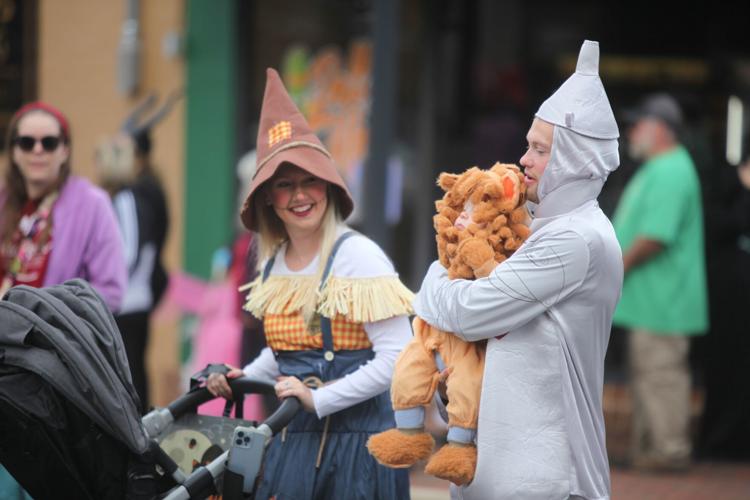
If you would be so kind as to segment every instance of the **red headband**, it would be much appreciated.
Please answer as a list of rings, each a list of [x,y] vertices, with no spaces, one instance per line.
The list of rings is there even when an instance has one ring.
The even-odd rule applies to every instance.
[[[40,101],[29,103],[21,107],[13,116],[13,120],[16,121],[29,112],[38,110],[43,111],[53,116],[57,120],[66,139],[70,139],[70,133],[68,120],[62,112],[56,108],[50,105]]]

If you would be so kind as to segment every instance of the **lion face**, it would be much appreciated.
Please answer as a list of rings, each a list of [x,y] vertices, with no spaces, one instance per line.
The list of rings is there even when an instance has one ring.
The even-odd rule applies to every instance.
[[[525,187],[520,169],[514,165],[496,163],[490,170],[483,170],[473,167],[460,174],[440,174],[438,184],[445,192],[443,198],[436,202],[437,214],[433,217],[440,261],[449,270],[449,278],[475,279],[477,262],[491,255],[496,262],[501,262],[511,255],[528,236]]]

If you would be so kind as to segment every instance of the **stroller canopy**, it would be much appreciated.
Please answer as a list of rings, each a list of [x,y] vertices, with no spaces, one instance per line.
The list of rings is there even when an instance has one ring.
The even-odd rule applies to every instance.
[[[19,368],[35,374],[70,401],[105,432],[128,447],[133,452],[140,455],[148,450],[148,439],[141,423],[138,400],[132,381],[121,337],[111,313],[100,295],[86,281],[75,279],[60,285],[39,289],[23,286],[11,288],[0,303],[0,371]],[[45,406],[44,402],[12,397],[19,384],[0,383],[0,395],[30,414]]]

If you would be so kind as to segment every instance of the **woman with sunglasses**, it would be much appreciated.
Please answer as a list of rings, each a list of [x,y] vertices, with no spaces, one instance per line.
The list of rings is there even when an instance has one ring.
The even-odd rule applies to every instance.
[[[21,284],[37,287],[58,284],[73,278],[83,278],[92,284],[113,311],[118,309],[124,293],[127,278],[120,234],[110,200],[106,193],[83,178],[71,175],[70,158],[71,139],[68,121],[60,111],[48,104],[36,102],[23,106],[12,117],[5,146],[9,158],[4,177],[4,186],[0,187],[0,297],[10,287]]]
[[[90,282],[114,311],[118,309],[125,290],[126,270],[120,234],[111,204],[106,193],[86,180],[70,174],[70,154],[71,140],[69,122],[60,111],[47,104],[36,102],[25,105],[14,114],[9,125],[5,148],[8,157],[3,184],[0,188],[0,298],[13,285],[40,287],[62,283],[72,278],[83,278]],[[0,498],[29,498],[4,468],[0,465]]]
[[[233,378],[241,375],[274,381],[278,398],[297,397],[304,408],[281,434],[270,442],[264,462],[264,472],[254,496],[259,499],[316,499],[398,500],[410,497],[407,469],[390,469],[377,463],[365,448],[368,436],[395,425],[389,394],[394,361],[411,337],[410,320],[412,294],[400,281],[389,259],[373,241],[350,230],[343,222],[353,209],[352,199],[329,154],[290,99],[276,71],[268,70],[257,144],[257,169],[240,217],[248,229],[258,231],[260,238],[260,276],[248,286],[247,310],[263,321],[268,347],[243,370],[231,369],[226,376]],[[233,397],[224,375],[211,374],[207,386],[214,395]]]

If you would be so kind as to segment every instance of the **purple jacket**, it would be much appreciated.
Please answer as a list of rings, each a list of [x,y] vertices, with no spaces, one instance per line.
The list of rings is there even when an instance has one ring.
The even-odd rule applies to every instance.
[[[115,312],[120,307],[126,286],[127,273],[120,230],[109,197],[105,192],[84,178],[71,175],[62,189],[60,195],[53,208],[52,217],[53,223],[52,238],[53,246],[44,281],[45,286],[59,284],[73,278],[81,278],[87,280],[101,294],[108,305]],[[4,190],[0,193],[0,206],[4,205],[6,196]]]

